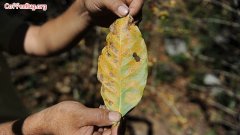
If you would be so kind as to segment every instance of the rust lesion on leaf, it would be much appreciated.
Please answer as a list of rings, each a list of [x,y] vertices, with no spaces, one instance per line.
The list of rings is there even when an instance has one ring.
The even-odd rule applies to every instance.
[[[108,81],[105,85],[109,87],[112,87],[112,84],[109,82]]]
[[[110,99],[105,98],[105,100],[110,106],[113,105],[113,101],[109,100]]]
[[[107,50],[107,53],[106,53],[108,57],[111,57],[111,55]]]
[[[113,89],[111,89],[113,88],[106,85],[104,85],[102,90],[104,93],[115,94],[116,91]]]
[[[136,52],[134,52],[133,55],[132,55],[136,62],[140,62],[141,58],[138,56]]]
[[[118,51],[115,46],[114,46],[112,42],[109,44],[109,49],[110,49],[115,53],[116,53],[117,55]]]

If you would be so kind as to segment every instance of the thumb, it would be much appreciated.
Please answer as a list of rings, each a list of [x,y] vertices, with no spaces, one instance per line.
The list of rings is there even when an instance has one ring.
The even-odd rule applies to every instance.
[[[99,126],[108,126],[113,124],[119,121],[120,121],[121,117],[120,113],[111,111],[105,109],[97,108],[88,108],[84,113],[84,118],[87,120],[85,121],[86,125],[94,126],[92,125]]]
[[[103,0],[103,2],[107,9],[111,10],[113,12],[120,17],[124,17],[125,16],[129,13],[129,8],[125,5],[127,4],[125,4],[120,0]]]

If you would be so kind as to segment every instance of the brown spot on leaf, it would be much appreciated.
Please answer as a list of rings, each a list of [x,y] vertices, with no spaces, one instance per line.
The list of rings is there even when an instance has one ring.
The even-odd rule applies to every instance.
[[[110,49],[115,53],[118,53],[118,50],[114,47],[113,43],[110,43],[109,48]]]
[[[106,85],[106,86],[111,87],[112,86],[111,83],[107,82]]]
[[[115,94],[115,90],[113,89],[111,84],[109,82],[107,85],[106,83],[104,87],[103,85],[104,92],[111,93],[111,94]],[[107,87],[106,88],[106,86],[107,86]]]
[[[107,51],[107,56],[110,57],[111,57],[110,53],[108,52]]]
[[[107,99],[104,100],[111,106],[113,103],[111,100]]]
[[[136,62],[139,62],[141,59],[137,54],[135,51],[133,54],[133,56]]]

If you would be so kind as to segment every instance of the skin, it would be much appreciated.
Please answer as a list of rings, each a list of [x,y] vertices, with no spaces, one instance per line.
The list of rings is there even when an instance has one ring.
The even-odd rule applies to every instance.
[[[99,135],[97,134],[104,135],[117,135],[117,127],[108,128],[104,131],[100,131],[101,127],[111,126],[112,124],[117,122],[121,119],[121,115],[116,112],[110,112],[109,110],[100,108],[88,108],[80,103],[73,101],[65,101],[30,116],[25,120],[22,129],[23,135]],[[13,122],[3,123],[5,124],[0,125],[0,135],[15,135],[11,130]]]
[[[92,25],[107,26],[113,22],[117,17],[125,17],[129,12],[132,16],[136,16],[139,14],[143,4],[143,0],[83,0],[76,0],[69,9],[60,16],[54,19],[49,21],[41,26],[31,26],[28,31],[26,35],[24,46],[26,53],[30,55],[41,56],[47,56],[51,55],[65,51],[73,46],[77,42],[81,39],[83,35]],[[124,13],[119,12],[119,7],[125,7],[127,11],[123,14]]]
[[[128,13],[134,17],[139,17],[143,4],[143,0],[76,0],[64,13],[56,18],[51,20],[40,26],[31,25],[28,30],[25,38],[24,45],[25,52],[29,55],[40,56],[50,56],[67,50],[73,47],[82,37],[89,28],[94,25],[103,26],[107,27],[117,18],[126,16]],[[114,112],[109,112],[108,110],[100,108],[88,108],[78,102],[66,101],[53,106],[26,118],[22,128],[24,135],[47,135],[45,134],[55,135],[117,135],[118,126],[110,126],[121,119],[120,113]],[[0,135],[13,135],[11,128],[14,121],[6,123],[0,125]],[[126,10],[122,10],[124,6]]]

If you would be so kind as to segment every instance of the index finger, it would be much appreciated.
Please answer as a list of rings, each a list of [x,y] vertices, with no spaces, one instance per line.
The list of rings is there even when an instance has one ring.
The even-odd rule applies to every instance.
[[[130,15],[135,16],[140,12],[143,6],[144,0],[132,0],[132,1],[129,6],[130,14]]]

